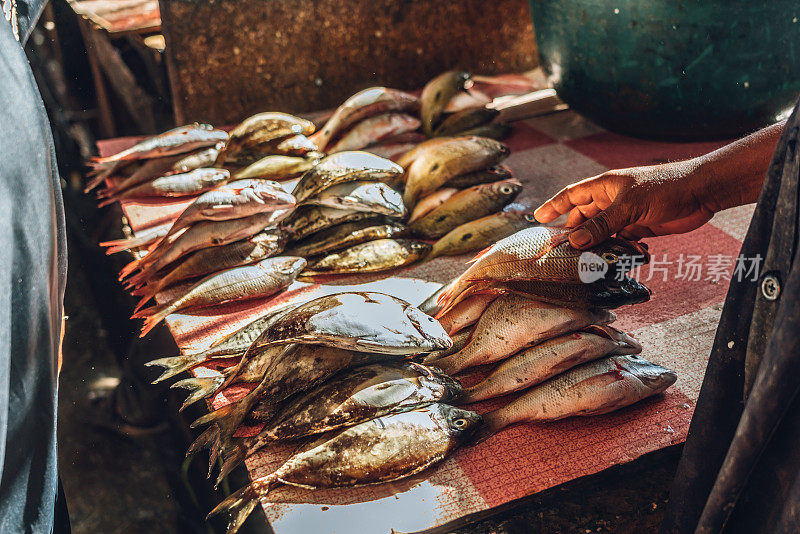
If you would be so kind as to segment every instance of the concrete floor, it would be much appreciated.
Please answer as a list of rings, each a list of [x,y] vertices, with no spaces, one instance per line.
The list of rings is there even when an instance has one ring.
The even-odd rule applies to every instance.
[[[68,502],[73,531],[77,534],[150,532],[154,534],[177,532],[178,508],[162,465],[163,459],[156,439],[150,438],[133,441],[91,426],[82,418],[82,404],[90,384],[99,379],[116,376],[118,371],[107,332],[103,328],[87,280],[87,272],[79,256],[71,254],[64,313],[68,315],[63,350],[63,365],[60,383],[59,415],[59,448],[60,472]]]

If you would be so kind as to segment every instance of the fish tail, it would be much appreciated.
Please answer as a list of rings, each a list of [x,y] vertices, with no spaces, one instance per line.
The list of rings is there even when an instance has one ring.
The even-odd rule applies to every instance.
[[[181,380],[172,385],[171,388],[180,388],[190,390],[190,394],[187,396],[179,410],[182,411],[192,404],[201,399],[209,397],[217,392],[223,380],[223,376],[213,376],[211,377],[194,377]]]
[[[137,258],[133,260],[126,265],[121,269],[120,274],[118,279],[122,280],[126,278],[131,275],[134,271],[138,269],[142,263],[142,260]]]
[[[141,295],[142,297],[136,305],[134,309],[134,313],[138,313],[146,303],[150,301],[154,295],[149,293]],[[134,289],[133,294],[137,294],[136,291],[140,291],[141,287],[140,289]]]
[[[106,254],[110,255],[119,252],[141,247],[146,246],[161,238],[154,238],[150,236],[144,236],[142,237],[134,237],[125,239],[113,240],[99,243],[102,247],[110,247],[106,250]]]
[[[251,484],[239,490],[231,495],[223,501],[208,514],[209,518],[224,512],[229,512],[230,516],[226,534],[235,534],[259,502],[259,498],[268,494],[271,489],[281,483],[276,476],[273,474],[252,481]]]
[[[151,330],[174,311],[172,305],[156,311],[157,306],[153,306],[142,310],[134,314],[133,318],[145,318],[139,338],[143,337]]]
[[[222,419],[227,419],[231,414],[235,412],[237,407],[241,403],[231,403],[216,410],[202,416],[195,420],[190,426],[190,428],[195,428],[202,425],[210,423],[217,422]]]
[[[239,464],[243,462],[247,454],[247,446],[243,443],[237,443],[234,447],[233,452],[229,453],[225,459],[221,468],[215,484],[215,488],[229,475],[232,470],[236,468]]]
[[[213,426],[208,428],[195,439],[189,447],[187,452],[187,456],[190,456],[208,448],[212,448],[214,446],[214,442],[219,439],[219,430],[217,426]]]
[[[163,373],[157,379],[153,381],[153,385],[190,369],[208,360],[207,351],[198,353],[162,358],[150,361],[144,364],[147,366],[159,366],[165,369]]]

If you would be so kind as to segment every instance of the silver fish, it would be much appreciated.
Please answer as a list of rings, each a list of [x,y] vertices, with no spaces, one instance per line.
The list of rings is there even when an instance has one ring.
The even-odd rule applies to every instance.
[[[210,515],[215,515],[227,510],[232,514],[227,534],[234,534],[261,499],[277,486],[285,484],[314,489],[319,488],[348,487],[387,482],[404,478],[420,472],[439,462],[459,446],[472,438],[482,422],[481,415],[442,404],[434,404],[428,407],[374,419],[346,429],[329,433],[300,447],[279,469],[270,475],[253,480],[251,484],[233,494],[213,510]]]
[[[475,402],[504,395],[533,386],[578,365],[610,355],[636,354],[642,351],[642,346],[630,336],[609,326],[591,326],[579,332],[573,332],[543,342],[523,350],[500,364],[488,377],[466,390],[464,402]]]
[[[382,182],[355,181],[334,185],[325,189],[316,195],[305,200],[301,205],[315,205],[345,210],[350,210],[377,213],[387,216],[401,218],[406,213],[401,194]]]
[[[530,389],[520,397],[503,407],[485,415],[486,426],[482,431],[482,436],[487,437],[510,425],[523,422],[536,422],[551,421],[569,417],[605,414],[630,405],[650,396],[663,392],[677,380],[675,372],[634,355],[621,355],[596,360],[574,368]]]
[[[295,188],[293,192],[297,202],[301,202],[336,184],[360,180],[379,181],[385,181],[403,173],[402,167],[388,160],[367,152],[357,151],[346,151],[337,153],[323,158],[318,164],[303,175]]]

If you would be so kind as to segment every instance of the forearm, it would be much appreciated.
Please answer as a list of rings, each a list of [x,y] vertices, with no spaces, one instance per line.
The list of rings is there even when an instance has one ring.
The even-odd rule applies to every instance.
[[[732,207],[751,203],[757,200],[776,146],[781,134],[785,121],[770,126],[703,156],[691,160],[687,163],[694,166],[692,173],[697,182],[696,188],[698,200],[713,213]]]

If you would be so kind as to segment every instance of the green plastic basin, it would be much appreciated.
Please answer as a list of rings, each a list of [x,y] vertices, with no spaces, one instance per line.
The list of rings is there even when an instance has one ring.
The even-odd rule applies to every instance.
[[[682,1],[678,0],[616,1],[578,0],[530,0],[541,63],[561,98],[573,108],[608,129],[638,136],[666,139],[715,139],[739,136],[776,121],[792,106],[800,93],[800,2],[783,0],[754,2],[735,0]]]

